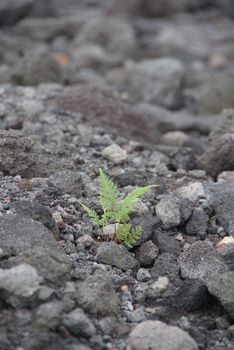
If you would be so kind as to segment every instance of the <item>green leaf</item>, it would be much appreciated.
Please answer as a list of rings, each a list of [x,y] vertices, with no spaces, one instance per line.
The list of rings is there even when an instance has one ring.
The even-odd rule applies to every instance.
[[[119,224],[117,227],[116,237],[117,241],[121,242],[129,248],[132,248],[134,243],[140,238],[142,232],[142,228],[139,226],[138,226],[134,229],[133,230],[131,224]]]
[[[99,197],[102,208],[104,212],[114,212],[116,209],[117,204],[120,198],[120,194],[115,184],[106,176],[102,170],[101,168],[100,170],[100,193]]]
[[[101,225],[102,223],[102,221],[94,210],[91,209],[84,205],[85,204],[80,203],[83,208],[87,213],[92,221],[98,225]]]
[[[148,185],[150,186],[140,187],[139,187],[133,190],[132,192],[128,193],[126,197],[118,204],[116,213],[115,214],[115,219],[119,222],[124,222],[128,221],[129,217],[129,215],[131,212],[133,206],[139,199],[142,196],[152,188],[157,186],[155,185]]]

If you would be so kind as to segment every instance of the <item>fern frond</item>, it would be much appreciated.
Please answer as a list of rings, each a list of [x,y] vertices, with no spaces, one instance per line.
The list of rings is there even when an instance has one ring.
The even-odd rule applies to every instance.
[[[113,212],[116,210],[116,206],[120,198],[120,194],[115,184],[108,178],[104,172],[100,168],[100,196],[99,194],[100,203],[104,212]]]
[[[86,212],[89,216],[92,221],[98,225],[101,225],[102,223],[102,219],[100,218],[99,217],[95,211],[91,209],[84,205],[85,204],[80,203],[82,207]]]
[[[142,230],[143,229],[139,226],[138,226],[134,229],[133,230],[131,224],[120,224],[117,226],[116,239],[118,242],[125,244],[128,248],[132,248],[134,244],[140,237]]]
[[[129,215],[132,209],[133,205],[137,202],[139,198],[145,194],[145,193],[151,189],[152,188],[157,186],[155,185],[148,185],[150,186],[140,187],[136,188],[136,189],[129,193],[127,195],[120,203],[118,203],[116,212],[115,213],[115,219],[120,222],[125,222],[129,219]]]

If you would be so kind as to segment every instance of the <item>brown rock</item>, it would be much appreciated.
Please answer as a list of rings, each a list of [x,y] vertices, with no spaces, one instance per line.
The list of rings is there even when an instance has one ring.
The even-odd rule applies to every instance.
[[[69,88],[55,101],[55,109],[60,112],[64,112],[76,114],[82,114],[84,119],[94,125],[98,125],[106,128],[106,127],[128,138],[132,138],[151,143],[158,143],[159,139],[157,123],[153,118],[142,113],[136,112],[129,106],[116,97],[111,91],[89,86],[82,85],[75,88]]]

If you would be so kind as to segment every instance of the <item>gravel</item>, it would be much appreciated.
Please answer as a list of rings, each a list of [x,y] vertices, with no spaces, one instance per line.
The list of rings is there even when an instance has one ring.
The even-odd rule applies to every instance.
[[[233,327],[233,258],[234,254],[233,193],[233,26],[232,0],[203,1],[199,0],[111,0],[73,1],[2,0],[0,6],[0,281],[0,349],[49,350],[153,349],[230,350],[234,348]],[[100,227],[90,219],[81,204],[93,209],[101,218],[103,212],[99,198],[99,172],[100,168],[116,184],[123,198],[135,188],[154,184],[159,185],[149,191],[132,207],[128,224],[143,228],[140,237],[131,248],[117,241],[115,235],[116,222],[110,219]]]

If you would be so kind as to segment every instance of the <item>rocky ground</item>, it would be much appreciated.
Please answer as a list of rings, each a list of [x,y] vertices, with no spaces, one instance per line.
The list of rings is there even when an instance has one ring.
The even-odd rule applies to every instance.
[[[0,350],[7,350],[211,350],[234,350],[234,108],[234,8],[232,0],[124,0],[83,0],[77,1],[1,0],[0,9],[0,266]],[[131,250],[114,240],[103,238],[101,229],[94,225],[82,208],[81,203],[101,213],[98,197],[99,189],[98,177],[100,167],[115,182],[123,195],[139,186],[157,184],[134,206],[131,218],[133,225],[142,225],[142,234]]]

